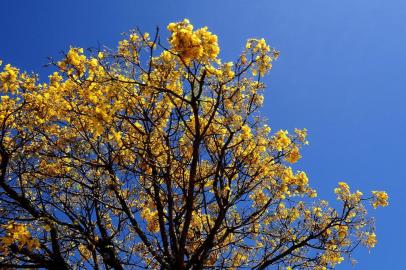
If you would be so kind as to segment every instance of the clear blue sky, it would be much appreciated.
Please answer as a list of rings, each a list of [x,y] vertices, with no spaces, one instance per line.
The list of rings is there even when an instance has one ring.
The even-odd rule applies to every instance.
[[[156,25],[164,29],[168,22],[189,18],[196,26],[207,26],[219,36],[223,59],[230,60],[240,52],[248,37],[264,37],[281,52],[281,56],[267,80],[268,87],[262,114],[267,117],[273,130],[281,128],[307,127],[310,134],[310,144],[304,151],[304,158],[297,167],[306,170],[311,179],[313,187],[318,189],[321,198],[334,200],[333,189],[338,181],[345,180],[354,188],[362,190],[386,190],[390,195],[390,207],[372,212],[377,219],[378,246],[369,253],[364,249],[356,252],[355,257],[360,262],[353,268],[347,263],[337,269],[381,269],[404,270],[404,244],[406,240],[406,181],[405,177],[406,145],[406,88],[406,0],[255,0],[155,1],[125,0],[107,1],[103,0],[35,1],[9,0],[0,2],[0,59],[26,70],[38,72],[44,79],[50,71],[43,67],[49,56],[58,57],[59,53],[73,45],[87,48],[101,44],[115,46],[121,33],[137,26],[144,30],[152,31]]]

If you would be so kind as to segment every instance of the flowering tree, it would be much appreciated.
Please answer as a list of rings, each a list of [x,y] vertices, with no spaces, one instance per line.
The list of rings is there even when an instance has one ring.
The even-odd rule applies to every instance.
[[[84,54],[83,49],[71,48],[60,62],[53,62],[57,70],[49,78],[49,83],[40,83],[35,75],[21,72],[15,67],[5,65],[0,75],[0,266],[7,269],[22,268],[69,269],[307,269],[333,269],[360,244],[372,248],[376,242],[372,220],[366,216],[366,201],[374,207],[388,205],[386,192],[375,191],[367,198],[360,191],[352,192],[346,183],[341,182],[335,190],[341,208],[335,210],[325,201],[316,200],[317,193],[309,185],[305,172],[293,170],[290,165],[301,158],[300,148],[307,143],[305,129],[295,129],[293,133],[282,130],[273,132],[257,112],[263,102],[261,78],[270,70],[279,53],[268,46],[263,39],[249,39],[243,52],[235,62],[224,63],[218,57],[219,49],[216,36],[205,27],[195,30],[188,20],[168,25],[170,35],[167,43],[161,42],[159,31],[153,37],[135,30],[119,42],[117,50],[103,49]]]

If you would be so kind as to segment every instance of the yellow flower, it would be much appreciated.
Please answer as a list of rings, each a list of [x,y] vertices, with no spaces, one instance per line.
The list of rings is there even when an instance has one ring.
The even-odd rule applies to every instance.
[[[178,53],[182,60],[188,65],[190,61],[197,60],[205,61],[210,60],[214,60],[217,56],[220,50],[217,41],[217,36],[208,31],[207,27],[204,27],[193,32],[193,27],[190,23],[186,18],[183,22],[174,23],[170,23],[167,28],[172,34],[169,39],[172,49],[177,53]]]
[[[300,152],[299,154],[299,150],[297,146],[294,146],[291,151],[289,151],[285,157],[285,160],[291,163],[296,163],[301,157]]]
[[[376,244],[377,243],[376,234],[374,233],[370,233],[368,232],[365,234],[366,238],[364,240],[364,244],[369,248],[373,248]]]
[[[388,198],[389,198],[387,193],[383,191],[372,191],[373,196],[374,196],[372,204],[374,208],[378,208],[376,207],[381,206],[383,207],[388,206]]]

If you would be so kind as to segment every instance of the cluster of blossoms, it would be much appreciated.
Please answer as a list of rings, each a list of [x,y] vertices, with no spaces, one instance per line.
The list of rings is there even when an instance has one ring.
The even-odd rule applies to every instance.
[[[0,72],[0,86],[3,90],[4,91],[9,91],[12,93],[16,91],[18,89],[19,85],[17,80],[17,76],[19,72],[18,68],[13,67],[9,64],[6,64],[2,72]],[[1,62],[0,60],[0,64],[1,66]]]
[[[190,24],[189,20],[185,19],[183,22],[175,23],[170,23],[167,28],[171,33],[169,41],[173,49],[181,58],[187,64],[194,60],[205,61],[215,60],[220,51],[220,49],[218,45],[217,36],[208,31],[208,27],[204,27],[193,32],[193,25]]]
[[[372,204],[374,208],[381,206],[383,207],[388,206],[388,195],[386,192],[382,191],[372,191],[372,193],[374,197],[373,202]]]
[[[249,51],[253,54],[257,54],[255,57],[254,65],[251,69],[253,75],[255,76],[259,73],[263,77],[272,67],[272,63],[273,59],[278,58],[279,54],[277,51],[271,49],[264,39],[249,39],[246,45],[247,53],[242,55],[242,59],[245,63],[246,55]],[[272,55],[269,54],[272,53]]]
[[[10,252],[7,247],[14,245],[19,248],[27,248],[28,250],[39,249],[40,243],[37,239],[32,237],[26,225],[13,222],[10,222],[2,226],[5,231],[5,235],[0,240],[0,254],[6,255]]]

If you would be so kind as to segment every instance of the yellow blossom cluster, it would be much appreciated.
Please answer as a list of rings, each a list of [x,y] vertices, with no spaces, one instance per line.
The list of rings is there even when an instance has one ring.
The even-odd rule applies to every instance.
[[[155,210],[151,210],[147,207],[146,207],[142,209],[141,216],[147,223],[147,228],[150,232],[154,232],[155,233],[159,231],[158,214],[159,213]]]
[[[246,62],[246,53],[250,53],[255,56],[254,60],[254,64],[251,68],[251,71],[254,76],[258,75],[263,76],[272,69],[272,61],[278,57],[278,52],[271,49],[264,39],[249,39],[246,44],[246,50],[248,51],[243,54],[243,61],[241,62]],[[272,55],[269,54],[272,53]]]
[[[348,184],[344,182],[339,182],[338,185],[338,187],[334,189],[334,191],[337,195],[337,198],[340,200],[344,201],[349,204],[355,206],[361,201],[361,197],[363,194],[363,193],[357,190],[356,192],[352,193],[351,194],[350,188]]]
[[[135,33],[131,33],[128,39],[126,39],[119,41],[118,48],[118,53],[120,56],[133,61],[137,62],[138,60],[138,52],[140,45],[139,43],[143,41],[142,37],[141,37]],[[150,36],[144,36],[146,41],[148,42],[148,37]]]
[[[285,159],[285,160],[291,163],[296,163],[301,157],[299,150],[300,149],[296,146],[295,146],[286,154]]]
[[[277,132],[275,136],[275,148],[279,151],[281,151],[286,148],[291,144],[291,140],[288,136],[288,131],[284,130],[281,130]]]
[[[87,246],[83,244],[79,244],[78,249],[78,250],[80,254],[85,260],[89,260],[92,256],[92,254],[90,250],[86,247]]]
[[[204,27],[193,32],[193,25],[190,24],[189,20],[185,19],[183,22],[175,23],[170,23],[167,28],[171,33],[171,37],[168,39],[171,45],[171,49],[180,56],[183,61],[187,64],[194,60],[206,61],[209,60],[214,60],[218,55],[220,50],[217,41],[217,36],[208,31],[207,27]]]
[[[324,266],[318,266],[321,267],[329,265],[333,267],[337,266],[336,265],[341,263],[344,259],[340,251],[339,246],[331,244],[327,246],[326,251],[322,256],[321,259],[321,264]]]
[[[66,57],[66,59],[57,63],[60,69],[65,70],[66,70],[67,74],[70,75],[77,75],[82,76],[86,70],[86,56],[82,53],[84,52],[83,48],[79,48],[73,47],[67,52]]]
[[[19,249],[23,248],[27,248],[29,250],[38,249],[40,246],[38,239],[32,238],[31,234],[28,230],[27,226],[25,224],[21,224],[13,222],[11,222],[2,226],[5,230],[5,236],[0,237],[0,253],[7,255],[9,251],[9,247],[13,244],[17,245]]]
[[[297,193],[301,194],[305,192],[310,192],[311,194],[312,190],[308,188],[308,178],[305,172],[301,171],[298,171],[295,175],[293,172],[291,167],[287,167],[283,172],[282,177],[282,181],[283,185],[286,190],[286,194]]]
[[[11,91],[9,92],[13,93],[19,88],[18,79],[19,70],[17,68],[13,67],[9,64],[6,64],[2,72],[0,72],[0,86],[4,92]]]
[[[382,191],[372,191],[373,197],[374,197],[373,200],[372,204],[374,208],[381,206],[383,207],[388,206],[388,195],[386,192]]]
[[[375,246],[377,242],[376,235],[375,233],[371,233],[367,232],[368,233],[365,233],[363,241],[365,245],[369,248],[371,248],[375,247]]]

